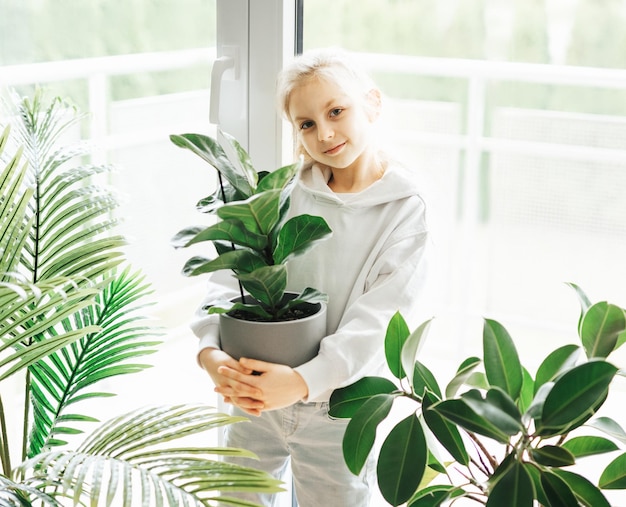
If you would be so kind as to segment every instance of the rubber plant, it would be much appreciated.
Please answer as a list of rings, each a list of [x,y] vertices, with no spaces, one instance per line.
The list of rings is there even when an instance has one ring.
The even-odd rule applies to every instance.
[[[112,393],[96,391],[98,381],[142,371],[147,366],[136,360],[157,350],[159,330],[141,313],[151,289],[141,273],[130,268],[120,248],[125,240],[114,232],[117,222],[112,213],[118,204],[115,194],[98,179],[111,168],[84,163],[88,150],[84,143],[63,144],[64,137],[71,131],[75,136],[83,116],[59,97],[48,101],[39,90],[32,98],[7,100],[8,110],[2,117],[0,148],[0,384],[11,380],[23,394],[23,409],[7,411],[0,397],[0,506],[75,505],[210,505],[217,496],[222,504],[243,505],[223,493],[234,490],[277,491],[278,482],[262,472],[217,461],[217,454],[250,456],[245,450],[189,447],[173,441],[179,438],[240,421],[201,405],[149,407],[111,419],[74,448],[70,446],[95,420],[80,409],[83,400],[111,397]],[[16,435],[9,431],[15,424],[24,429]]]
[[[426,365],[416,358],[416,352],[432,321],[428,320],[411,333],[402,315],[396,314],[389,324],[385,340],[386,361],[397,382],[381,377],[367,377],[333,393],[330,401],[332,417],[350,418],[343,441],[344,458],[351,471],[359,474],[374,446],[377,428],[382,421],[389,419],[392,405],[402,399],[414,404],[416,409],[396,424],[384,438],[377,457],[378,485],[383,496],[393,506],[406,503],[409,507],[431,507],[454,504],[464,498],[489,507],[530,507],[537,504],[547,507],[610,507],[602,490],[626,489],[626,433],[616,421],[599,413],[608,397],[611,384],[626,374],[606,359],[626,341],[626,315],[624,309],[606,302],[592,303],[578,286],[570,284],[579,296],[582,309],[577,328],[580,343],[562,346],[547,354],[533,376],[521,363],[513,340],[503,325],[494,320],[484,319],[482,357],[467,357],[444,389]],[[596,485],[574,466],[589,456],[606,460]]]
[[[241,311],[254,315],[253,320],[281,321],[292,309],[326,301],[326,295],[313,288],[305,288],[293,299],[285,297],[287,282],[287,264],[290,259],[307,251],[332,233],[323,217],[304,214],[286,219],[290,197],[301,162],[285,166],[270,172],[255,170],[248,154],[235,138],[221,131],[218,139],[200,134],[171,135],[170,139],[175,145],[192,151],[217,171],[219,184],[212,194],[197,203],[198,211],[216,216],[218,220],[211,225],[187,227],[176,234],[172,241],[174,247],[181,248],[205,241],[212,241],[218,255],[212,258],[195,256],[188,260],[183,268],[184,276],[193,276],[220,270],[232,270],[239,283],[241,302],[222,301],[208,308],[209,313],[221,313]]]

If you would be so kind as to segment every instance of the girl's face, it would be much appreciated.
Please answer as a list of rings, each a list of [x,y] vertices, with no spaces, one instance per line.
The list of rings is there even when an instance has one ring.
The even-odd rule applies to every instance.
[[[330,80],[321,78],[312,78],[292,91],[289,103],[289,115],[303,146],[312,159],[333,169],[344,169],[356,171],[369,171],[375,149],[372,148],[372,124],[377,114],[376,108],[379,95],[375,91],[366,97],[356,97],[348,95],[342,87]],[[366,100],[374,101],[371,108],[366,107]]]

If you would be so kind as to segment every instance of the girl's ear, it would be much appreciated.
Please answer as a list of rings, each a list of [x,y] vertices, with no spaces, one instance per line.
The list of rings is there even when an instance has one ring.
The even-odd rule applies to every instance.
[[[366,98],[367,112],[370,122],[374,122],[380,116],[382,108],[382,98],[380,90],[376,88],[373,88],[367,93]]]

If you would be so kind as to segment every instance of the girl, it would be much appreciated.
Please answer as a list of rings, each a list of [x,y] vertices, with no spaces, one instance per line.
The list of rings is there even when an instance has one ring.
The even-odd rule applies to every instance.
[[[284,114],[294,127],[298,154],[304,155],[306,161],[292,195],[290,214],[308,213],[325,217],[334,235],[289,264],[289,288],[313,286],[329,295],[327,335],[322,341],[317,357],[296,368],[244,358],[237,362],[219,349],[218,329],[214,317],[199,313],[191,328],[200,338],[199,360],[225,401],[233,405],[233,412],[258,416],[250,423],[228,427],[225,444],[254,451],[261,460],[248,463],[280,478],[290,462],[299,507],[369,506],[372,467],[366,465],[360,477],[353,476],[343,461],[342,440],[347,420],[332,420],[328,415],[328,400],[333,390],[350,384],[364,376],[379,374],[385,363],[383,342],[388,322],[397,310],[407,316],[421,304],[426,266],[425,256],[428,240],[424,205],[410,172],[377,150],[374,126],[381,112],[381,93],[367,76],[351,63],[345,54],[326,50],[301,55],[278,76],[278,97]],[[270,506],[277,499],[267,495],[250,495],[245,498]]]

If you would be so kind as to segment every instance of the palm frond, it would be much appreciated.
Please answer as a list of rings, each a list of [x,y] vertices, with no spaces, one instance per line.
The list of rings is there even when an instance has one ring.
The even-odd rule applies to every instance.
[[[32,507],[36,504],[38,506],[61,507],[57,500],[40,489],[42,485],[39,481],[29,480],[21,483],[17,483],[4,476],[0,475],[0,507]]]
[[[100,499],[107,505],[132,506],[138,497],[146,504],[172,507],[210,505],[215,501],[228,505],[243,505],[240,500],[219,497],[219,491],[257,491],[272,492],[281,491],[280,482],[263,472],[251,468],[223,462],[211,457],[217,455],[252,457],[251,453],[240,449],[184,447],[166,447],[169,442],[211,430],[224,425],[242,422],[247,418],[229,416],[204,405],[175,405],[159,407],[143,408],[113,419],[100,427],[74,452],[52,451],[40,454],[22,464],[18,469],[19,474],[40,476],[59,484],[58,492],[72,494],[77,501],[87,491],[95,505]]]
[[[69,406],[87,398],[108,396],[108,393],[86,391],[97,382],[115,376],[138,372],[150,366],[131,362],[139,357],[156,352],[155,346],[162,342],[143,340],[158,333],[154,326],[142,325],[147,318],[138,312],[146,305],[141,301],[152,291],[140,273],[132,272],[128,268],[111,278],[108,283],[96,297],[93,305],[87,306],[62,322],[65,333],[85,329],[98,329],[84,336],[70,346],[57,351],[31,367],[33,407],[37,416],[30,436],[29,455],[35,454],[46,448],[67,443],[57,436],[82,432],[75,424],[93,420],[81,414],[67,412]],[[44,341],[51,340],[48,335]]]
[[[67,278],[60,277],[41,284],[32,284],[16,277],[12,282],[0,282],[0,381],[33,364],[57,350],[79,339],[86,334],[93,333],[99,329],[96,325],[78,330],[73,330],[55,335],[48,340],[30,344],[31,339],[43,333],[80,309],[90,306],[99,289],[92,287],[79,287]]]
[[[22,150],[18,148],[17,152],[7,164],[0,175],[0,281],[6,277],[5,273],[14,271],[18,264],[22,250],[31,229],[33,220],[27,218],[26,210],[34,191],[32,187],[24,188],[24,180],[27,170],[26,164],[21,164]],[[10,132],[10,126],[6,126],[0,138],[0,157],[4,154],[8,143]]]
[[[24,156],[29,161],[27,178],[34,190],[25,218],[32,221],[29,239],[22,252],[21,262],[32,277],[33,282],[57,276],[68,276],[93,280],[112,270],[123,261],[123,254],[118,250],[124,243],[124,239],[118,235],[109,236],[105,234],[117,225],[117,220],[111,218],[111,213],[119,206],[119,201],[113,192],[94,180],[110,171],[109,166],[79,165],[79,158],[87,152],[81,143],[60,145],[61,136],[66,135],[83,117],[65,102],[57,98],[51,100],[47,106],[43,102],[43,93],[37,92],[32,100],[22,99],[15,103],[17,139],[24,148]]]

